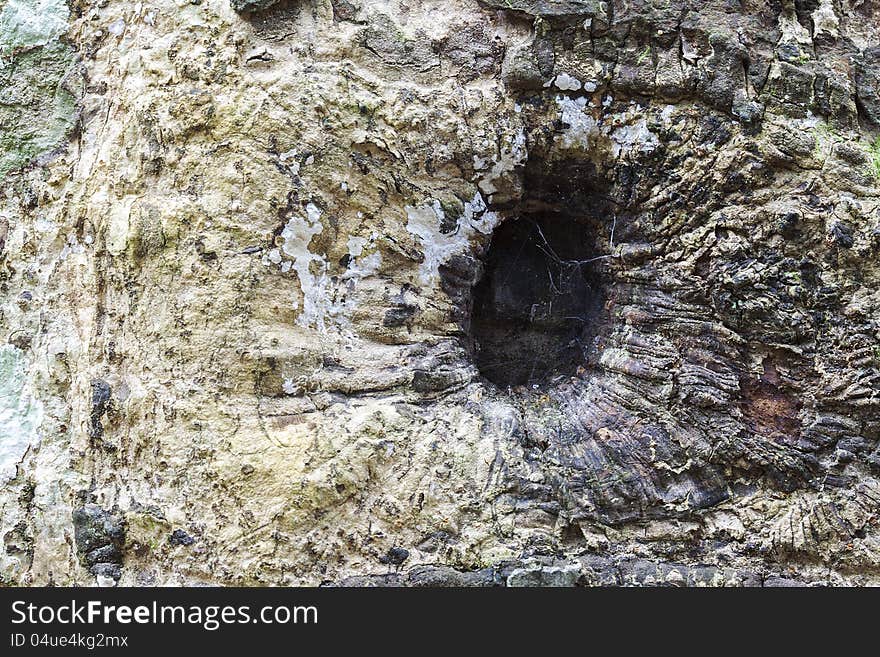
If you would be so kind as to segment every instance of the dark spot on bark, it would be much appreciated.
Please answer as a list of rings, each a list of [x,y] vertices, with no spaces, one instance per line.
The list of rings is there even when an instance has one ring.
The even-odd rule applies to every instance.
[[[408,550],[400,547],[391,547],[386,554],[379,559],[380,563],[395,565],[399,566],[408,558],[410,554]]]
[[[412,387],[416,391],[422,393],[438,392],[451,389],[467,382],[461,370],[453,369],[438,369],[429,371],[423,370],[418,370],[413,373]]]
[[[110,385],[105,381],[100,379],[96,379],[91,382],[91,402],[90,425],[89,434],[92,439],[97,440],[101,439],[104,434],[104,428],[102,423],[102,419],[107,412],[112,402],[112,391]]]
[[[835,221],[829,232],[829,240],[839,247],[841,248],[848,249],[852,247],[854,243],[854,240],[852,228],[839,221]]]
[[[95,504],[87,504],[74,510],[72,516],[75,542],[80,559],[94,575],[103,575],[118,580],[121,574],[121,566],[123,562],[122,550],[125,540],[125,522],[123,516],[115,509],[108,511]]]
[[[184,531],[180,529],[175,529],[169,537],[169,541],[172,545],[179,546],[187,546],[192,545],[195,541],[195,539]]]
[[[418,308],[410,304],[400,304],[386,311],[383,321],[384,327],[398,327],[410,324]]]
[[[332,4],[335,21],[353,21],[357,14],[358,8],[357,6],[347,0],[333,0]]]

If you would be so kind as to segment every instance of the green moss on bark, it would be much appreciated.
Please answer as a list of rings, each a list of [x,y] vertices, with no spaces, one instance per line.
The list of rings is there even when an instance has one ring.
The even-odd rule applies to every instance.
[[[51,152],[64,142],[76,121],[78,78],[75,73],[76,61],[74,51],[60,40],[66,31],[69,12],[64,0],[9,0],[0,11],[0,85],[4,90],[0,103],[0,178],[30,163],[40,156]]]

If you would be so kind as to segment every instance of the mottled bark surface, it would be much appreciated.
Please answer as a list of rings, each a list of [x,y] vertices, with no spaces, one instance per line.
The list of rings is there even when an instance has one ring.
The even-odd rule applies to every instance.
[[[42,584],[695,585],[880,584],[880,5],[875,0],[741,1],[318,0],[245,2],[0,0],[0,122],[0,476],[0,575],[5,583]]]

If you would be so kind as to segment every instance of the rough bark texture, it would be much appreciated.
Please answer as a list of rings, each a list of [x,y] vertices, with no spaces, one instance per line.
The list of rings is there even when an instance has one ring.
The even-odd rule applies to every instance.
[[[0,477],[0,578],[15,584],[252,584],[471,585],[880,583],[880,4],[874,0],[497,0],[126,1],[0,0]]]

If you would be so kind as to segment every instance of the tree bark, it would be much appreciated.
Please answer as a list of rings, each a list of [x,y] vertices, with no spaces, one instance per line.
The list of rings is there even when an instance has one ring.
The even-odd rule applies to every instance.
[[[692,585],[879,584],[880,564],[880,7],[874,0],[750,1],[641,0],[628,2],[491,0],[227,2],[8,0],[0,5],[0,74],[7,99],[0,108],[0,447],[1,581],[16,584]]]

